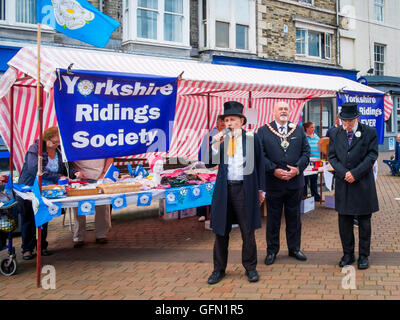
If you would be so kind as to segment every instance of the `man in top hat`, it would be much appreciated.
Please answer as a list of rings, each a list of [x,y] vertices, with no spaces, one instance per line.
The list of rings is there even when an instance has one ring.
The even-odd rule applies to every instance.
[[[213,154],[218,156],[219,168],[212,200],[211,209],[210,226],[216,235],[213,253],[214,269],[208,280],[208,284],[214,284],[220,281],[225,275],[228,256],[229,234],[232,228],[232,224],[239,223],[243,243],[242,250],[242,263],[246,271],[247,278],[251,282],[257,282],[259,278],[256,268],[257,262],[257,251],[254,230],[261,227],[260,206],[264,199],[263,193],[264,189],[263,166],[260,142],[257,135],[251,132],[247,132],[241,128],[247,122],[243,112],[243,106],[240,102],[230,101],[224,104],[224,111],[223,118],[228,129],[221,132],[214,136],[212,147]],[[225,136],[225,140],[220,139]]]
[[[329,155],[329,160],[332,166],[335,170],[335,210],[338,211],[339,227],[339,231],[344,254],[338,265],[342,267],[351,264],[355,261],[354,252],[355,242],[353,228],[353,222],[354,216],[358,216],[359,236],[359,250],[358,269],[365,269],[369,267],[368,257],[370,253],[371,227],[371,214],[379,210],[377,195],[373,171],[373,166],[378,156],[378,137],[375,129],[359,122],[359,114],[357,110],[357,104],[353,103],[344,103],[339,116],[342,121],[342,125],[334,129],[330,134]]]
[[[300,249],[301,239],[301,227],[300,206],[304,185],[304,179],[303,172],[309,163],[310,153],[310,148],[304,130],[288,120],[291,111],[289,105],[283,101],[275,103],[274,110],[274,121],[261,127],[258,131],[258,134],[262,144],[264,155],[266,184],[267,224],[266,234],[267,246],[267,255],[265,260],[265,264],[269,265],[273,264],[280,249],[280,240],[279,240],[282,212],[284,208],[286,227],[286,237],[289,254],[288,255],[304,262],[307,258]]]

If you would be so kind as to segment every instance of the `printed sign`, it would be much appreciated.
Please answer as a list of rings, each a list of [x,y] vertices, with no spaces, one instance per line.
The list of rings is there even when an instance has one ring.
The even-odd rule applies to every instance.
[[[55,83],[54,95],[56,112],[63,146],[68,161],[78,160],[97,159],[124,156],[156,151],[165,152],[169,150],[169,127],[174,118],[176,102],[177,84],[177,78],[169,78],[156,76],[118,73],[103,73],[95,71],[72,71],[60,70],[59,78]]]
[[[357,103],[360,116],[360,122],[365,124],[376,129],[378,137],[379,144],[383,144],[384,140],[384,95],[373,95],[358,93],[348,92],[350,93],[337,93],[337,100],[338,106],[340,106],[344,103],[350,102],[351,103]],[[339,113],[341,108],[339,107]]]

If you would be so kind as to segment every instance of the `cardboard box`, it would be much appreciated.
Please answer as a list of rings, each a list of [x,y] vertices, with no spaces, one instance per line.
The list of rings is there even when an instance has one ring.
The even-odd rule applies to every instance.
[[[301,214],[306,213],[315,209],[315,204],[314,197],[309,197],[311,198],[307,198],[301,201],[300,212]]]
[[[335,196],[327,196],[329,195],[325,196],[325,207],[328,208],[335,209]]]
[[[169,220],[178,219],[179,217],[179,211],[170,212],[168,213],[166,212],[165,203],[165,199],[159,199],[159,217],[164,219],[165,220]]]
[[[180,214],[179,216],[181,219],[184,218],[196,216],[197,212],[196,208],[190,208],[188,209],[180,210]]]

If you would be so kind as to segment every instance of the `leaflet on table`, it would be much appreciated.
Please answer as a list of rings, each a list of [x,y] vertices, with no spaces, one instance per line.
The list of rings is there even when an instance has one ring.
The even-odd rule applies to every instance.
[[[76,70],[72,71],[59,70],[59,78],[55,83],[54,94],[55,106],[62,144],[66,157],[69,161],[91,159],[98,159],[130,155],[156,151],[164,152],[169,150],[170,127],[172,128],[175,112],[177,88],[177,78],[146,75]]]

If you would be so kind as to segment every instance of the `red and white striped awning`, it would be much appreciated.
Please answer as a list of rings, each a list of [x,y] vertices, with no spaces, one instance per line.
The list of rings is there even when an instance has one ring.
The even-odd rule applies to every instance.
[[[336,93],[341,90],[368,93],[383,93],[375,89],[350,80],[346,78],[251,68],[212,64],[203,62],[180,59],[158,58],[95,50],[87,50],[41,46],[41,82],[46,93],[44,100],[44,129],[57,124],[54,108],[52,87],[57,78],[57,68],[67,69],[72,63],[72,69],[91,70],[147,74],[173,77],[182,74],[179,84],[174,124],[169,153],[169,157],[197,158],[199,148],[202,140],[208,131],[207,123],[214,127],[218,114],[223,113],[223,102],[230,100],[240,101],[246,108],[250,106],[258,111],[257,124],[250,129],[255,130],[273,119],[272,110],[276,99],[288,101],[292,108],[291,121],[298,121],[305,102],[313,98],[335,97]],[[0,132],[6,144],[10,146],[10,96],[11,88],[14,84],[14,156],[16,168],[21,171],[26,151],[38,136],[38,129],[36,115],[36,97],[35,82],[37,70],[37,48],[33,46],[23,48],[7,63],[10,67],[0,79]],[[21,81],[26,75],[31,79]],[[208,120],[208,101],[210,101],[209,116]],[[140,158],[146,155],[135,155]]]

